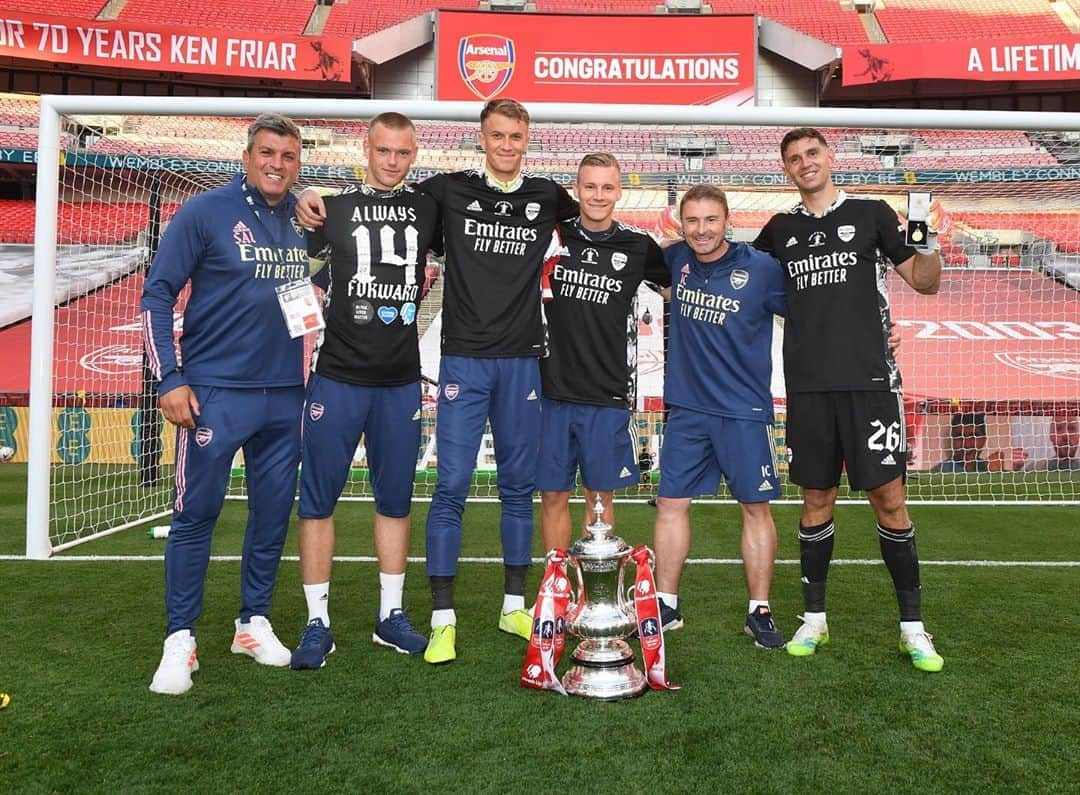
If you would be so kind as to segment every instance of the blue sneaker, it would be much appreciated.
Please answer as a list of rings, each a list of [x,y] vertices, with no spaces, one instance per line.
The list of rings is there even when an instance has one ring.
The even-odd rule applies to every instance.
[[[662,628],[665,632],[677,630],[683,628],[684,624],[683,618],[679,609],[668,606],[663,599],[658,599],[659,614],[659,618]],[[638,637],[638,630],[636,626],[629,637],[635,639]]]
[[[770,609],[764,606],[760,606],[753,612],[748,614],[743,631],[754,639],[755,644],[758,648],[770,650],[785,647],[785,640],[774,624]]]
[[[428,645],[428,639],[416,631],[403,609],[393,609],[385,620],[379,620],[377,614],[375,630],[371,638],[375,644],[386,646],[404,654],[416,654],[423,653]]]
[[[327,656],[336,650],[331,631],[323,622],[321,618],[314,618],[302,630],[298,647],[291,655],[290,666],[293,670],[310,669],[317,669],[325,666]]]

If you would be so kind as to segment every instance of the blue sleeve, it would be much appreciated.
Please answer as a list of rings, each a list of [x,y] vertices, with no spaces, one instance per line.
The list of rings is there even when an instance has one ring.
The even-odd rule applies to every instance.
[[[143,340],[149,366],[157,385],[159,395],[185,384],[186,380],[179,368],[173,332],[173,312],[178,296],[204,254],[205,245],[197,214],[190,201],[174,217],[161,241],[144,285],[140,304]]]
[[[768,274],[768,287],[766,295],[766,309],[776,315],[786,316],[786,297],[782,267],[777,260],[770,256],[762,254],[763,265],[762,269]]]

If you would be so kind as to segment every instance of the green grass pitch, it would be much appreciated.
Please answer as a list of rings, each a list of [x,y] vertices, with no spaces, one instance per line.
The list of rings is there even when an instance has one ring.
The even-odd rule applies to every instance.
[[[268,669],[228,652],[238,595],[238,562],[212,562],[198,635],[201,666],[192,691],[181,697],[157,697],[146,690],[161,649],[163,565],[160,560],[72,560],[80,556],[160,556],[164,545],[136,529],[81,546],[46,562],[0,559],[0,686],[13,700],[0,714],[0,787],[5,792],[363,792],[532,792],[556,788],[584,792],[958,792],[1075,791],[1080,778],[1077,637],[1080,620],[1080,566],[1031,564],[1080,562],[1080,507],[1001,507],[917,506],[911,509],[919,530],[926,622],[947,662],[940,675],[916,672],[897,650],[896,610],[887,573],[882,565],[837,562],[830,575],[830,645],[808,660],[757,650],[741,631],[746,598],[741,565],[722,563],[688,565],[682,591],[687,628],[667,635],[668,675],[684,689],[617,703],[599,703],[524,690],[517,684],[525,643],[495,630],[502,583],[500,565],[462,563],[458,582],[459,660],[439,668],[371,645],[378,582],[374,563],[337,563],[331,605],[338,650],[320,672]],[[771,601],[781,630],[791,635],[800,609],[794,505],[775,507],[781,545]],[[738,558],[739,544],[736,506],[695,506],[692,558]],[[25,466],[0,467],[0,555],[21,556],[24,546]],[[879,558],[871,514],[866,506],[838,508],[836,558],[861,561]],[[272,619],[285,643],[294,643],[305,617],[297,562],[283,562]],[[466,508],[465,556],[498,557],[497,506],[476,504]],[[349,503],[339,512],[339,555],[371,556],[371,503]],[[215,534],[215,555],[238,555],[245,514],[243,503],[229,502]],[[618,509],[617,532],[634,544],[651,540],[652,508],[625,504]],[[410,564],[405,600],[416,623],[426,632],[430,605],[421,563]],[[412,554],[422,555],[424,506],[414,510]],[[957,565],[961,561],[1028,562],[1009,566]],[[536,588],[540,566],[533,566],[528,587]],[[285,553],[296,555],[294,532]]]

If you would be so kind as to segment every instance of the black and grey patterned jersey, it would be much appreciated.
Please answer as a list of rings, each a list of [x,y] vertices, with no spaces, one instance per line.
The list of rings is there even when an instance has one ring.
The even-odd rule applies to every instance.
[[[783,267],[787,308],[784,336],[784,362],[786,386],[789,392],[842,391],[901,391],[901,376],[887,342],[891,323],[886,278],[890,262],[895,268],[917,252],[904,243],[895,212],[883,201],[847,197],[842,191],[834,204],[821,217],[815,217],[801,204],[786,213],[773,216],[753,244],[776,258]]]
[[[311,258],[326,261],[325,329],[320,333],[312,359],[312,371],[343,382],[368,386],[391,386],[411,383],[421,377],[417,327],[418,307],[432,280],[424,274],[427,250],[441,251],[438,208],[433,198],[407,185],[384,192],[364,184],[348,187],[338,195],[326,197],[326,223],[308,235],[308,251]]]
[[[440,206],[446,255],[442,325],[442,354],[492,358],[542,355],[544,343],[540,291],[541,268],[557,221],[577,215],[577,204],[562,187],[546,177],[523,173],[508,191],[491,184],[481,170],[436,175],[420,184],[420,189],[432,195]]]
[[[661,249],[645,231],[616,221],[602,238],[583,231],[577,220],[559,224],[560,245],[557,256],[544,267],[549,272],[553,297],[545,306],[548,329],[548,357],[541,359],[543,397],[577,403],[620,408],[633,407],[636,391],[637,367],[637,289],[644,280],[659,287],[670,287],[671,280]]]

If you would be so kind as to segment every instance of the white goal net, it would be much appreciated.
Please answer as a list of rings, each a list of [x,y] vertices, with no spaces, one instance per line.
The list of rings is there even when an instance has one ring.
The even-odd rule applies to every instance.
[[[904,380],[911,501],[972,502],[1080,502],[1080,428],[1080,121],[1048,114],[749,109],[587,107],[536,105],[526,168],[570,186],[583,154],[610,151],[621,161],[625,187],[617,217],[664,237],[678,231],[673,205],[689,186],[708,181],[728,193],[732,238],[750,241],[772,214],[791,208],[797,197],[779,170],[778,144],[786,128],[808,125],[819,128],[836,151],[835,180],[849,193],[883,198],[900,211],[909,189],[931,190],[953,222],[942,247],[946,265],[940,294],[921,297],[891,278],[892,317],[903,333],[898,359]],[[438,103],[43,97],[37,210],[32,401],[29,437],[21,440],[31,459],[28,553],[36,556],[168,513],[172,487],[173,433],[159,417],[144,369],[138,307],[142,282],[163,228],[183,201],[240,173],[246,126],[255,114],[272,109],[292,116],[303,130],[303,168],[298,186],[342,187],[363,177],[365,120],[383,109],[404,112],[416,121],[421,150],[412,179],[481,164],[476,138],[478,104]],[[652,470],[619,499],[645,499],[654,493],[663,429],[664,305],[646,290],[639,305],[637,431],[653,456]],[[434,386],[428,385],[422,441],[417,453],[416,499],[431,497],[436,469]],[[419,317],[425,376],[438,381],[438,324],[441,290],[437,283]],[[493,449],[487,437],[476,462],[473,497],[497,499]],[[778,322],[774,351],[774,386],[780,471],[784,475],[784,396]],[[344,498],[371,498],[362,442]],[[229,496],[244,498],[243,459],[238,455]],[[182,329],[183,296],[175,311],[177,335]],[[786,483],[783,499],[797,500],[797,489]]]

